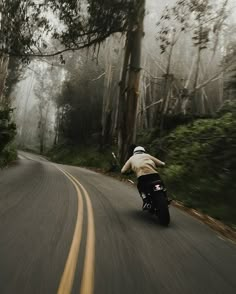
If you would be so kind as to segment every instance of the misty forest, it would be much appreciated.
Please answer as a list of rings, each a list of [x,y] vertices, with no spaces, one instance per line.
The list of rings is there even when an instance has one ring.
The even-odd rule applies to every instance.
[[[28,150],[44,155],[52,161],[98,169],[118,176],[121,166],[131,154],[134,145],[144,146],[149,153],[166,162],[166,167],[160,171],[171,197],[182,202],[185,206],[196,208],[232,226],[236,224],[235,206],[236,171],[236,4],[234,0],[30,0],[0,0],[0,166],[6,166],[17,158],[17,150]]]

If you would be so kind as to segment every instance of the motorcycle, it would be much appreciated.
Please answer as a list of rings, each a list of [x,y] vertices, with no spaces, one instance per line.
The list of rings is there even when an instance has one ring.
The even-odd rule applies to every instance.
[[[150,212],[151,214],[155,214],[158,218],[161,225],[166,226],[168,226],[170,222],[169,204],[171,203],[171,200],[168,200],[166,193],[166,189],[163,184],[161,180],[157,180],[147,185],[146,190],[144,192],[147,199],[147,203],[146,210]]]
[[[145,196],[148,201],[147,202],[147,209],[145,209],[151,213],[151,214],[155,214],[158,218],[161,225],[165,226],[169,226],[170,220],[169,206],[172,200],[168,199],[166,191],[167,191],[161,180],[156,180],[156,181],[149,183],[146,187],[145,191],[143,191]],[[114,152],[112,152],[112,156],[114,160],[114,166],[119,166],[119,163],[116,156]],[[134,185],[135,184],[131,179],[127,180]]]

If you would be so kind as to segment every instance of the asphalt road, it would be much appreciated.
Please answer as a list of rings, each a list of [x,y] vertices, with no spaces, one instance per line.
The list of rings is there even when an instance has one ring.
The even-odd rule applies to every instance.
[[[81,168],[53,164],[38,156],[21,152],[19,160],[12,166],[0,172],[0,294],[28,293],[33,294],[75,293],[88,294],[158,294],[187,294],[191,293],[212,294],[227,294],[236,293],[236,245],[220,236],[198,220],[175,208],[171,208],[171,223],[168,229],[159,225],[155,217],[141,211],[141,202],[134,187],[97,173]]]

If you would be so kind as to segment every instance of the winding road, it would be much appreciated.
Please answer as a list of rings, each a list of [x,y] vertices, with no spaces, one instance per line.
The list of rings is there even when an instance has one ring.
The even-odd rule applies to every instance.
[[[10,167],[0,172],[0,294],[55,294],[79,293],[84,294],[160,294],[231,294],[236,293],[236,245],[220,236],[204,224],[177,208],[171,207],[171,223],[168,229],[159,225],[155,217],[141,211],[141,202],[134,187],[109,177],[81,168],[52,163],[39,156],[20,151],[18,160]]]

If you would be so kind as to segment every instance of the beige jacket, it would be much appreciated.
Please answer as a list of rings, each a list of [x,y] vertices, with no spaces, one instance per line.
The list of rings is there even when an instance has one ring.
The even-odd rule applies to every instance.
[[[130,170],[132,170],[136,175],[138,177],[149,174],[158,173],[156,169],[157,166],[163,166],[166,164],[165,163],[154,157],[148,154],[144,153],[140,154],[136,154],[129,158],[130,159],[126,162],[121,171],[121,173],[124,173]]]

